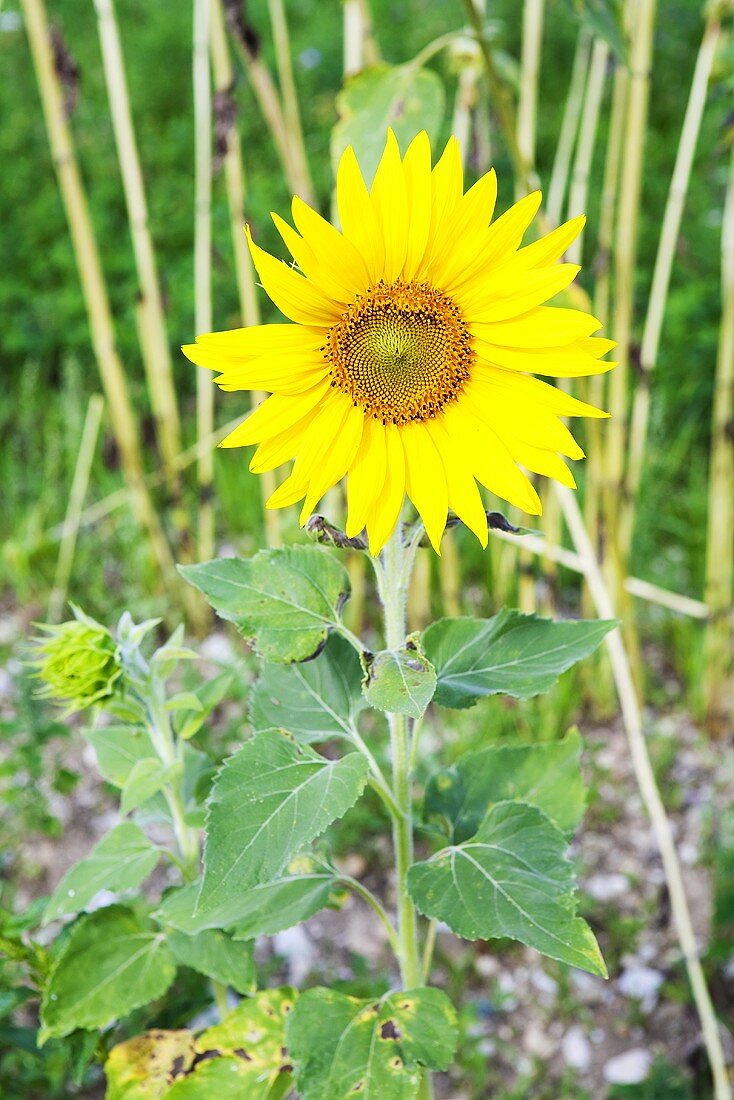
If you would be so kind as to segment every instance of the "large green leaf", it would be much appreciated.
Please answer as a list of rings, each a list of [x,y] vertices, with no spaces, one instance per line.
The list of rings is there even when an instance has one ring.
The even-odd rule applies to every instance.
[[[339,561],[327,551],[313,545],[262,550],[251,559],[219,559],[204,563],[178,567],[185,579],[200,589],[220,616],[232,622],[267,660],[284,663],[307,660],[316,654],[338,621],[339,611],[349,593],[348,575]]]
[[[452,1061],[457,1039],[456,1013],[446,995],[437,989],[424,988],[389,994],[379,1000],[361,1000],[322,987],[302,993],[289,1019],[286,1032],[288,1049],[293,1062],[299,1095],[306,1100],[346,1100],[356,1095],[367,1100],[411,1100],[416,1094],[421,1078],[421,1067],[445,1070]]]
[[[368,187],[372,181],[383,150],[388,127],[392,127],[403,150],[418,132],[425,128],[433,146],[438,139],[445,109],[445,94],[441,78],[431,70],[410,63],[399,66],[380,65],[366,70],[349,79],[337,99],[339,120],[332,132],[331,149],[335,172],[343,150],[349,145],[353,147]]]
[[[383,651],[369,657],[367,661],[367,675],[364,687],[365,697],[372,707],[387,712],[407,715],[415,719],[421,718],[436,689],[436,671],[416,645],[395,651]]]
[[[491,807],[474,837],[461,844],[447,847],[426,861],[413,864],[408,873],[408,889],[418,909],[427,916],[440,920],[465,939],[504,937],[515,939],[551,957],[605,977],[606,971],[596,940],[586,922],[575,914],[575,878],[572,864],[565,857],[566,837],[539,808],[523,803],[504,802]]]
[[[207,1029],[196,1040],[196,1052],[203,1058],[189,1076],[177,1082],[166,1096],[166,1100],[255,1100],[271,1097],[279,1079],[289,1070],[285,1045],[285,1022],[298,994],[289,987],[260,991],[253,997],[243,1001],[219,1024]]]
[[[573,729],[561,741],[535,744],[497,744],[467,754],[453,767],[439,772],[431,778],[426,789],[424,814],[427,821],[444,829],[452,841],[459,843],[473,836],[491,805],[513,799],[539,806],[565,833],[572,833],[583,816],[586,794],[579,766],[582,743],[578,731]]]
[[[189,1072],[196,1054],[194,1033],[185,1029],[168,1031],[156,1029],[135,1037],[112,1048],[105,1062],[104,1069],[108,1084],[105,1100],[160,1100],[179,1076]]]
[[[322,653],[312,661],[288,665],[265,663],[252,696],[249,719],[255,731],[276,728],[288,729],[300,742],[320,742],[336,737],[349,737],[356,716],[364,704],[361,689],[362,672],[358,655],[352,646],[339,635],[331,634]]]
[[[253,938],[262,934],[271,935],[305,921],[330,903],[336,880],[331,872],[314,871],[304,874],[289,874],[268,883],[253,886],[218,906],[195,913],[200,884],[193,883],[168,893],[156,915],[161,921],[190,935],[208,928],[236,929],[237,939]]]
[[[192,935],[174,930],[168,934],[169,945],[177,962],[225,985],[229,985],[241,994],[251,994],[256,987],[256,973],[251,946],[235,939],[219,929],[207,929]]]
[[[126,907],[114,905],[81,918],[71,930],[45,987],[41,1009],[41,1040],[65,1036],[77,1028],[91,1029],[105,1026],[165,993],[175,976],[175,963],[163,933],[153,930]]]
[[[124,787],[134,766],[141,760],[156,756],[149,736],[145,730],[131,726],[121,725],[86,730],[84,736],[94,748],[100,772],[107,781],[120,788]]]
[[[226,762],[216,779],[209,801],[204,878],[197,911],[201,913],[233,900],[250,887],[279,877],[288,863],[335,820],[342,816],[357,800],[367,781],[368,762],[360,753],[351,753],[337,761],[325,759],[312,750],[275,731],[265,731],[256,735]]]
[[[594,651],[609,631],[617,624],[613,621],[589,621],[575,620],[556,622],[504,608],[498,615],[486,620],[469,618],[443,619],[430,626],[422,635],[426,654],[436,669],[438,680],[434,701],[446,707],[463,708],[471,706],[481,697],[501,693],[524,699],[546,691],[565,670]]]
[[[84,910],[98,892],[103,889],[113,890],[118,893],[136,887],[148,877],[160,857],[160,849],[151,843],[138,825],[130,822],[123,822],[114,828],[93,848],[91,852],[64,875],[50,899],[44,913],[44,924],[64,915],[76,913]]]

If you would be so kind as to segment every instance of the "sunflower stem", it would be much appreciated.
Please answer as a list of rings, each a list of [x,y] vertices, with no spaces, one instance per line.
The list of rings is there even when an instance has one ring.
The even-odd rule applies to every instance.
[[[393,793],[398,811],[393,817],[393,828],[397,881],[398,934],[399,948],[398,958],[404,987],[410,988],[420,984],[422,978],[418,947],[416,912],[407,889],[407,872],[413,861],[412,794],[407,722],[404,715],[388,713],[388,720],[391,740]],[[401,649],[405,644],[407,591],[414,556],[404,542],[401,523],[385,546],[379,562],[375,562],[379,594],[383,607],[386,645],[389,650]]]

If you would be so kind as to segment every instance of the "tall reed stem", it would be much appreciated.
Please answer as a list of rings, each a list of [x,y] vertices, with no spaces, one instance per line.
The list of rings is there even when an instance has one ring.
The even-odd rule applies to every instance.
[[[706,100],[709,80],[721,31],[719,20],[714,13],[708,18],[698,53],[664,215],[645,320],[640,357],[642,375],[635,388],[632,408],[626,484],[620,520],[620,538],[625,554],[629,555],[634,529],[636,498],[641,479],[650,413],[652,378],[656,366],[667,296],[688,186]]]
[[[300,108],[291,59],[291,51],[285,7],[283,0],[268,0],[283,107],[283,114],[288,136],[289,155],[294,176],[299,183],[294,192],[306,200],[307,195],[313,204],[314,191],[309,169],[302,124]]]
[[[210,332],[212,327],[211,274],[211,202],[212,146],[211,95],[209,51],[210,0],[194,0],[193,49],[193,74],[195,149],[194,303],[196,333]],[[207,560],[214,555],[214,516],[212,496],[213,491],[214,451],[201,452],[197,465],[197,477],[199,490],[197,544],[200,560]],[[214,423],[214,392],[209,375],[200,370],[197,374],[197,439],[212,434]]]
[[[561,222],[563,203],[568,183],[570,166],[583,105],[584,89],[590,60],[591,36],[586,28],[582,27],[579,31],[576,43],[569,86],[549,184],[546,194],[546,208],[549,221],[554,228]]]
[[[23,12],[40,93],[52,158],[67,219],[90,327],[93,346],[123,468],[137,518],[148,531],[154,556],[164,581],[173,590],[179,591],[189,608],[192,602],[178,581],[172,554],[143,478],[144,471],[137,427],[123,367],[117,349],[111,310],[86,196],[78,166],[71,132],[64,113],[63,95],[54,61],[44,0],[22,0]]]
[[[246,188],[244,167],[240,142],[235,119],[226,132],[226,151],[224,157],[224,170],[230,220],[230,227],[241,316],[245,326],[258,325],[261,320],[253,265],[244,233]],[[212,0],[211,16],[211,53],[215,92],[219,103],[233,94],[234,72],[227,40],[222,0]],[[282,543],[279,511],[263,508],[266,542],[269,546],[278,546]],[[276,488],[275,471],[266,471],[259,479],[263,505]],[[253,408],[266,398],[264,393],[252,393]]]
[[[141,346],[162,458],[174,484],[177,480],[171,466],[181,448],[181,432],[164,311],[155,253],[150,231],[144,185],[128,94],[123,57],[113,0],[95,0],[103,64],[112,121],[128,216],[141,297],[140,308],[145,317],[140,331],[144,334]]]
[[[709,483],[707,556],[706,567],[706,596],[710,617],[705,639],[704,698],[707,721],[715,732],[721,733],[729,727],[734,710],[734,445],[733,437],[734,413],[734,148],[731,155],[721,243],[721,271],[722,309],[715,386]]]

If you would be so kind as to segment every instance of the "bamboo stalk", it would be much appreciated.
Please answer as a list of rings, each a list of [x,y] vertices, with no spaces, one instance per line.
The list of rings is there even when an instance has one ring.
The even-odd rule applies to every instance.
[[[260,54],[260,44],[257,36],[247,22],[242,10],[241,0],[224,0],[224,8],[237,50],[243,62],[248,78],[266,124],[273,138],[277,152],[291,191],[310,205],[316,205],[311,189],[302,187],[304,183],[294,165],[288,127],[280,94],[271,75]]]
[[[546,209],[551,226],[557,226],[561,220],[561,213],[569,177],[570,165],[582,110],[585,84],[590,61],[591,36],[584,26],[579,31],[576,43],[569,86],[549,184],[546,195]]]
[[[617,524],[620,494],[624,489],[624,475],[628,428],[628,398],[634,298],[634,279],[644,150],[648,105],[656,0],[637,0],[631,6],[631,46],[629,88],[624,135],[624,155],[622,159],[617,221],[614,273],[615,280],[614,336],[618,344],[617,355],[619,363],[610,380],[610,410],[612,418],[608,427],[605,463],[608,479],[605,508],[607,526],[614,572],[614,583],[619,587],[624,568],[624,549],[619,542]]]
[[[89,322],[93,346],[129,492],[137,519],[148,531],[154,556],[165,583],[173,589],[179,588],[172,554],[143,478],[143,465],[136,422],[129,396],[125,374],[117,351],[110,305],[70,129],[64,113],[63,95],[55,67],[44,0],[23,0],[23,12],[39,88],[50,147],[69,228]]]
[[[193,47],[193,77],[195,146],[194,296],[196,333],[204,333],[212,330],[211,271],[211,199],[212,153],[211,91],[209,60],[209,34],[210,0],[194,0]],[[212,449],[200,454],[197,465],[197,477],[199,493],[197,543],[200,560],[207,560],[214,556],[214,516],[212,496],[213,490],[214,458]],[[197,440],[211,435],[214,425],[214,392],[209,376],[203,372],[197,372]]]
[[[155,254],[150,232],[144,185],[130,107],[121,44],[112,0],[94,0],[97,13],[101,50],[111,116],[126,203],[141,297],[140,304],[145,316],[142,328],[150,338],[141,342],[144,363],[162,458],[167,468],[181,449],[181,431],[177,402],[173,382],[171,358]]]
[[[707,95],[708,85],[721,30],[716,9],[711,9],[698,53],[664,215],[645,320],[640,357],[642,376],[636,386],[633,400],[629,441],[626,485],[620,517],[620,539],[625,555],[629,555],[634,528],[636,496],[641,480],[650,412],[652,376],[656,366],[667,296],[688,186]]]
[[[53,585],[48,604],[47,621],[53,623],[60,620],[68,591],[84,499],[88,488],[90,473],[96,447],[104,404],[104,400],[100,394],[93,394],[89,400],[63,526],[65,531],[60,544]]]
[[[291,160],[293,173],[298,182],[295,193],[312,205],[314,204],[314,191],[308,164],[299,103],[291,58],[291,51],[286,13],[283,0],[268,0],[283,108],[284,120],[288,134],[289,153]]]
[[[599,118],[609,58],[609,47],[604,40],[596,38],[593,46],[582,113],[580,122],[578,140],[571,179],[567,212],[567,218],[571,219],[586,212],[588,205],[589,178],[598,129]],[[566,258],[570,263],[580,264],[582,260],[582,238],[578,237],[569,247]]]
[[[618,65],[615,70],[607,145],[601,194],[595,266],[594,314],[605,322],[609,321],[611,309],[611,259],[617,203],[618,184],[624,141],[624,127],[628,86],[628,72],[625,66]],[[606,557],[606,533],[603,525],[604,515],[602,506],[606,490],[604,461],[605,449],[600,424],[597,420],[591,420],[585,425],[589,442],[589,453],[585,465],[586,469],[584,505],[587,529],[599,560],[604,565]],[[607,374],[591,376],[588,385],[588,401],[598,407],[606,407],[606,396],[609,384]],[[582,606],[585,614],[591,614],[590,596],[586,587],[582,594]]]
[[[713,1079],[715,1100],[733,1100],[718,1025],[703,970],[686,894],[681,865],[677,854],[670,824],[657,784],[647,748],[640,707],[629,661],[621,632],[618,627],[607,635],[606,642],[623,717],[632,761],[639,790],[651,823],[662,861],[674,924],[699,1018]],[[556,486],[564,516],[577,552],[584,563],[586,579],[593,597],[598,616],[603,619],[614,618],[614,608],[573,491],[561,486]]]
[[[706,578],[706,599],[711,615],[705,638],[704,699],[707,722],[714,732],[721,733],[726,729],[734,712],[734,387],[734,147],[731,156],[722,231],[721,256],[722,309],[715,383],[709,485]]]
[[[241,315],[245,326],[258,325],[261,321],[254,271],[244,232],[245,212],[245,174],[240,142],[235,123],[227,129],[224,169],[230,219],[230,226]],[[234,73],[227,41],[222,0],[213,0],[211,11],[211,53],[215,92],[218,97],[231,96],[234,80]],[[264,508],[265,502],[276,489],[275,471],[266,471],[260,479],[266,541],[269,546],[280,546],[282,541],[279,511]],[[266,394],[252,393],[253,408],[266,398]]]

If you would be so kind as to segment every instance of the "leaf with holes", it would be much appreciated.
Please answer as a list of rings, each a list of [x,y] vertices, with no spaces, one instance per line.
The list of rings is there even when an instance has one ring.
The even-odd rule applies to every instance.
[[[457,934],[470,940],[506,937],[517,940],[550,957],[606,977],[606,969],[592,931],[583,919],[575,915],[575,877],[572,863],[565,857],[566,837],[539,808],[524,803],[504,802],[490,808],[476,834],[470,840],[446,848],[425,861],[414,864],[408,871],[408,889],[420,913],[446,923]]]
[[[63,1037],[77,1028],[100,1028],[163,995],[175,977],[175,963],[164,934],[151,928],[126,907],[116,905],[99,910],[80,919],[71,930],[55,963],[43,992],[40,1041],[44,1042],[51,1037]]]
[[[44,913],[43,924],[65,915],[77,913],[85,909],[100,890],[107,889],[119,893],[139,886],[153,870],[162,851],[152,843],[135,823],[123,822],[110,831],[92,850],[89,855],[80,861],[64,875],[50,899]]]
[[[444,619],[433,624],[422,634],[426,655],[435,667],[438,679],[434,701],[440,705],[459,709],[472,706],[480,697],[497,694],[507,694],[524,700],[548,690],[562,673],[595,650],[608,632],[617,625],[615,621],[573,621],[556,622],[504,608],[498,615],[486,620],[468,618]]]
[[[236,899],[251,886],[278,878],[290,861],[356,802],[368,779],[368,762],[360,753],[351,753],[336,761],[326,759],[275,730],[258,733],[224,764],[213,786],[208,808],[204,879],[195,916]]]
[[[371,706],[382,711],[406,715],[416,719],[421,717],[432,698],[436,688],[436,672],[417,645],[413,644],[401,650],[380,652],[369,656],[366,663],[365,696]]]
[[[586,793],[579,765],[582,743],[578,731],[573,729],[561,741],[535,744],[496,744],[464,755],[454,767],[439,772],[431,778],[426,789],[424,815],[426,821],[443,829],[453,842],[459,843],[473,836],[489,808],[500,801],[517,800],[539,807],[567,834],[571,834],[582,818],[585,806]]]
[[[331,630],[338,624],[340,610],[349,593],[349,577],[339,560],[320,547],[298,546],[261,551],[251,559],[219,559],[204,563],[178,567],[184,578],[199,589],[221,617],[234,623],[245,638],[253,642],[261,656],[270,661],[287,663],[307,660],[319,652]]]
[[[364,705],[361,689],[362,672],[358,655],[352,646],[339,635],[331,634],[322,653],[312,661],[286,665],[265,663],[253,693],[249,718],[255,731],[284,727],[303,743],[325,741],[337,737],[349,737],[356,717]]]
[[[294,1066],[297,1089],[304,1100],[345,1100],[356,1096],[373,1097],[382,1100],[411,1100],[416,1094],[421,1078],[421,1068],[446,1069],[453,1059],[457,1038],[456,1014],[447,996],[437,989],[423,988],[389,994],[378,1000],[361,1000],[326,988],[315,988],[302,994],[288,1020],[286,1042]]]

